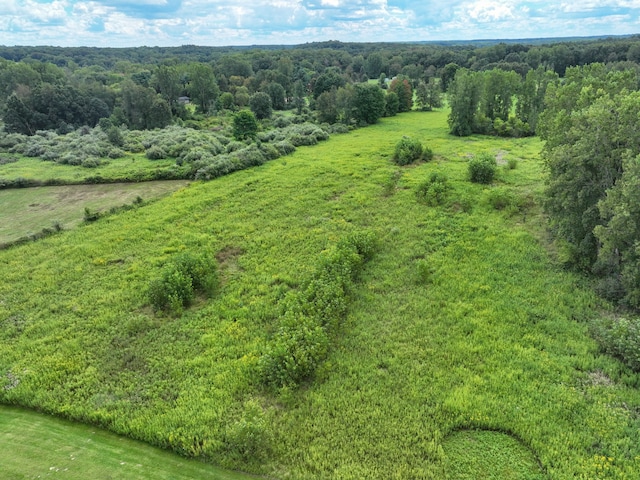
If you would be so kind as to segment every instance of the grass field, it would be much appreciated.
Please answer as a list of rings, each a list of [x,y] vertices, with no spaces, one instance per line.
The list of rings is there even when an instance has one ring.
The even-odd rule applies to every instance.
[[[132,204],[138,196],[146,202],[157,199],[187,185],[187,181],[155,181],[142,183],[87,185],[77,185],[42,187],[0,190],[0,244],[7,243],[51,227],[56,223],[65,229],[73,228],[83,221],[85,208],[89,208],[92,212],[103,212],[115,207]]]
[[[175,165],[175,160],[171,159],[161,160],[149,160],[142,154],[127,154],[127,156],[119,159],[103,159],[103,164],[92,168],[62,164],[31,157],[21,157],[17,162],[0,164],[0,180],[13,180],[20,178],[44,182],[57,181],[70,184],[96,183],[88,180],[99,176],[106,181],[147,180],[160,172],[172,170]]]
[[[0,443],[3,447],[0,454],[1,476],[3,480],[17,480],[41,478],[88,479],[101,480],[116,479],[139,480],[205,479],[214,480],[247,480],[255,477],[222,470],[198,461],[185,459],[142,443],[114,435],[89,426],[78,424],[15,408],[0,407]]]
[[[0,400],[105,427],[113,431],[222,466],[282,478],[483,478],[487,465],[505,479],[505,463],[514,465],[512,478],[637,478],[640,470],[640,378],[614,359],[601,355],[588,334],[589,319],[607,311],[581,279],[559,268],[547,247],[539,205],[543,176],[537,139],[454,138],[447,135],[446,112],[412,113],[391,118],[255,168],[187,188],[159,201],[35,243],[0,252],[0,350]],[[331,341],[327,358],[309,381],[298,388],[274,391],[261,386],[259,363],[279,323],[283,302],[311,276],[323,251],[352,232],[374,232],[378,246],[350,295],[349,313]],[[176,316],[154,314],[145,295],[149,282],[177,252],[206,252],[217,258],[222,282],[217,295]],[[483,150],[496,155],[502,163],[516,159],[516,169],[501,167],[493,185],[475,185],[467,181],[467,159]],[[404,135],[416,137],[435,151],[433,162],[399,168],[390,161],[394,145]],[[439,206],[418,203],[415,189],[436,171],[447,177],[446,199]],[[468,439],[465,432],[495,432]]]

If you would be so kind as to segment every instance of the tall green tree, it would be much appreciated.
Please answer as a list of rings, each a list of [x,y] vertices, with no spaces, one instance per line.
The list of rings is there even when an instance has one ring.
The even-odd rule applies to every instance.
[[[591,270],[598,256],[599,243],[594,233],[596,227],[604,224],[598,204],[623,174],[623,158],[631,152],[640,153],[640,131],[637,127],[637,122],[640,117],[640,93],[623,94],[601,97],[585,108],[575,111],[568,117],[561,111],[553,125],[562,131],[558,134],[554,132],[553,143],[545,146],[543,154],[549,173],[545,207],[556,235],[563,241],[571,263],[585,270]]]
[[[296,110],[296,112],[299,116],[301,114],[303,109],[306,105],[306,94],[304,86],[302,80],[298,80],[294,83],[293,92],[293,104]]]
[[[258,122],[253,112],[246,110],[241,110],[234,115],[233,122],[233,135],[236,140],[243,140],[249,138],[255,137],[258,131]]]
[[[316,99],[315,105],[317,116],[319,122],[334,123],[337,121],[338,117],[337,100],[336,102],[337,90],[334,88],[329,91],[324,92]]]
[[[557,74],[542,67],[538,67],[537,69],[528,71],[517,99],[516,110],[516,117],[528,124],[531,132],[535,133],[536,131],[539,116],[544,109],[544,103],[547,87],[558,79]]]
[[[367,124],[374,124],[384,115],[385,107],[385,92],[375,84],[360,83],[355,85],[354,90],[354,118],[359,122]]]
[[[338,88],[336,95],[336,107],[338,114],[338,121],[344,124],[348,124],[352,121],[354,113],[354,88],[352,84],[348,84],[343,87]]]
[[[220,93],[220,91],[211,65],[200,63],[193,63],[189,69],[189,76],[188,91],[192,101],[196,104],[199,111],[203,113],[208,113],[215,104]]]
[[[598,207],[603,224],[596,226],[594,232],[599,244],[598,256],[596,268],[607,275],[605,283],[608,287],[605,292],[615,300],[622,300],[629,306],[636,308],[640,307],[640,155],[633,156],[629,152],[623,160],[623,171],[620,178],[599,202]]]
[[[249,104],[251,110],[255,115],[257,119],[263,119],[270,118],[272,114],[272,108],[271,97],[267,93],[263,92],[257,92],[250,97]]]
[[[521,81],[521,77],[516,73],[512,71],[508,72],[500,69],[494,69],[483,72],[484,82],[481,97],[481,110],[484,116],[492,122],[499,119],[505,122],[508,120],[512,105],[513,96],[518,93]]]
[[[274,81],[267,84],[264,90],[270,97],[271,99],[272,108],[275,110],[285,110],[286,104],[286,91],[283,85]]]
[[[364,63],[364,68],[367,75],[370,79],[378,78],[384,70],[384,60],[382,56],[379,52],[373,52],[368,55]]]
[[[461,69],[457,71],[454,81],[450,85],[448,93],[450,106],[451,110],[448,119],[451,134],[458,136],[467,136],[473,134],[475,119],[478,109],[482,88],[482,78],[479,73],[470,71],[466,69]]]
[[[442,107],[443,103],[443,95],[441,87],[441,82],[438,78],[430,77],[428,82],[420,81],[416,90],[416,98],[419,108],[424,111],[430,111],[436,108]]]
[[[398,95],[392,91],[388,91],[385,97],[385,116],[389,117],[394,116],[398,113],[399,109],[399,103]]]
[[[21,95],[18,93],[13,93],[7,98],[4,116],[4,126],[5,130],[11,133],[21,133],[27,135],[34,135],[37,129],[37,125],[35,124],[34,111],[31,102],[30,96]]]
[[[161,65],[156,68],[152,81],[157,91],[168,104],[173,112],[177,111],[178,98],[180,97],[182,89],[181,80],[181,74],[176,66]]]
[[[344,77],[340,73],[333,69],[331,69],[320,75],[315,81],[313,89],[313,96],[317,99],[319,95],[334,88],[338,88],[344,86],[346,82]]]

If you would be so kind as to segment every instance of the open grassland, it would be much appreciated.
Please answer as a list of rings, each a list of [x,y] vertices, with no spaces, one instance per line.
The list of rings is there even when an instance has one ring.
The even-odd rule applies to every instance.
[[[581,279],[557,268],[545,248],[537,202],[543,182],[536,139],[453,138],[447,135],[446,112],[404,114],[256,168],[190,187],[150,205],[109,217],[78,229],[0,253],[0,400],[95,424],[138,439],[225,466],[281,478],[481,478],[489,468],[494,478],[637,478],[640,467],[640,378],[611,358],[600,355],[588,334],[588,320],[605,308],[582,284]],[[351,293],[349,312],[315,377],[298,389],[268,390],[260,386],[257,366],[275,329],[283,300],[313,272],[321,251],[353,231],[375,232],[378,246]],[[217,257],[222,281],[216,298],[199,302],[177,318],[152,313],[144,292],[165,261],[180,251],[209,252]],[[501,168],[493,186],[478,185],[467,182],[467,159],[483,150],[497,155],[502,163],[517,159],[516,169]],[[400,168],[389,161],[395,144],[405,134],[419,139],[437,154],[432,162]],[[448,177],[446,199],[439,207],[417,202],[416,188],[435,171]],[[465,437],[463,432],[480,430],[480,437]]]
[[[17,179],[23,179],[27,181],[37,181],[41,185],[64,184],[75,184],[126,181],[143,181],[162,177],[163,172],[171,172],[172,178],[176,178],[177,172],[174,159],[150,160],[143,154],[128,154],[124,157],[117,159],[103,159],[101,164],[92,168],[75,165],[62,164],[33,157],[20,156],[18,160],[14,162],[0,164],[0,185],[5,181],[13,182]]]
[[[187,181],[156,181],[152,182],[125,184],[78,185],[24,188],[0,190],[0,244],[8,243],[50,227],[56,224],[65,229],[75,227],[83,221],[86,207],[92,212],[104,212],[113,207],[132,204],[139,197],[144,201],[154,200],[187,185]]]
[[[95,428],[11,407],[0,407],[0,442],[3,446],[0,452],[1,477],[5,480],[16,480],[51,477],[72,480],[92,479],[97,480],[117,479],[138,480],[185,480],[189,479],[218,480],[245,480],[253,477],[222,470],[196,460],[188,460],[142,443],[112,434]]]

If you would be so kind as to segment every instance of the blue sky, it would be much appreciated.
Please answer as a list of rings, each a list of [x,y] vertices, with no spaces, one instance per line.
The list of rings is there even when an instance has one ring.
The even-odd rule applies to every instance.
[[[629,34],[640,33],[640,0],[568,0],[564,1],[534,0],[234,0],[0,0],[0,45],[114,46],[177,46],[187,44],[220,46],[225,45],[295,44],[316,41],[335,40],[356,42],[524,38]]]

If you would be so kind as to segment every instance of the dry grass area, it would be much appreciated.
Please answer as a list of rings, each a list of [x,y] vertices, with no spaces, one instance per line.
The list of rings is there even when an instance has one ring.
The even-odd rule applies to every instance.
[[[83,221],[85,208],[95,211],[105,211],[111,208],[133,203],[138,196],[146,202],[162,197],[186,186],[188,181],[154,181],[141,183],[120,183],[112,184],[55,186],[0,190],[0,244],[12,242],[18,239],[41,231],[45,228],[50,228],[57,224],[66,229],[73,228]]]

